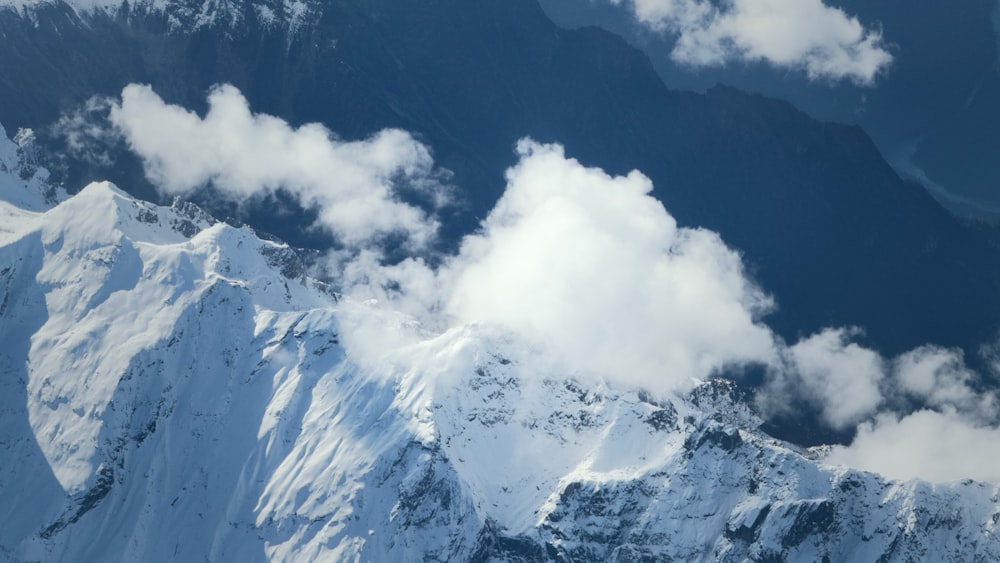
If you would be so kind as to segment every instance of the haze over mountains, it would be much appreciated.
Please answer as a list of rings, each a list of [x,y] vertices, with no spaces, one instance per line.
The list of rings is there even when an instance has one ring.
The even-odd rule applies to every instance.
[[[814,120],[787,103],[720,85],[700,94],[671,89],[643,54],[606,30],[558,28],[533,0],[342,1],[318,2],[11,3],[0,12],[0,120],[15,138],[0,137],[2,300],[5,454],[13,460],[0,483],[8,514],[0,555],[12,559],[299,559],[584,560],[655,557],[738,560],[995,557],[996,487],[967,481],[940,486],[879,478],[996,481],[996,340],[1000,307],[1000,256],[988,232],[956,219],[917,183],[900,178],[862,128]],[[848,34],[860,57],[846,66],[822,55],[811,63],[824,72],[878,68],[901,56],[863,29]],[[761,428],[798,442],[798,446],[770,438]]]

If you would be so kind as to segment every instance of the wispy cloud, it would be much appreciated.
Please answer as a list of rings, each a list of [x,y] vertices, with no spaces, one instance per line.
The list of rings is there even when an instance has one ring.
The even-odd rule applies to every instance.
[[[319,207],[319,222],[330,230],[347,246],[364,246],[385,235],[402,235],[412,247],[424,247],[434,239],[438,223],[417,207],[398,200],[400,186],[441,194],[429,150],[403,130],[385,130],[364,141],[338,141],[324,126],[314,123],[295,128],[275,117],[252,113],[244,96],[233,86],[220,86],[209,92],[209,110],[204,117],[165,102],[147,86],[129,85],[123,90],[120,103],[112,104],[110,118],[124,135],[131,149],[143,159],[147,176],[165,193],[186,194],[209,184],[236,198],[252,197],[283,189],[297,197],[304,205]]]
[[[825,5],[821,0],[607,0],[614,4],[627,6],[640,23],[654,30],[670,34],[677,39],[670,57],[679,63],[697,67],[723,65],[733,62],[763,62],[776,67],[802,70],[812,78],[851,80],[860,84],[872,84],[878,74],[891,63],[892,57],[883,41],[880,30],[863,26],[857,18],[848,15],[843,10]]]
[[[884,376],[883,359],[875,352],[850,341],[856,331],[844,329],[828,329],[783,349],[783,362],[774,366],[763,393],[758,396],[758,405],[768,414],[795,412],[805,402],[817,409],[829,427],[840,430],[846,429],[871,416],[883,401],[881,386]]]

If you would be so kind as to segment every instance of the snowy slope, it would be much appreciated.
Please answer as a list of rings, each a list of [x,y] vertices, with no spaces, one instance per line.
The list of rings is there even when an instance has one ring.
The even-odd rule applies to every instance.
[[[824,466],[813,454],[767,437],[737,389],[723,381],[705,383],[688,396],[666,397],[581,380],[543,366],[511,339],[469,326],[388,345],[378,354],[356,354],[350,333],[361,328],[419,333],[409,320],[373,305],[339,297],[307,277],[290,249],[209,218],[191,206],[159,207],[133,199],[108,183],[93,184],[57,206],[37,194],[41,183],[21,179],[17,150],[0,143],[0,218],[0,453],[0,561],[290,561],[689,560],[998,560],[1000,552],[994,529],[1000,517],[1000,490],[981,483],[892,483],[870,473]]]

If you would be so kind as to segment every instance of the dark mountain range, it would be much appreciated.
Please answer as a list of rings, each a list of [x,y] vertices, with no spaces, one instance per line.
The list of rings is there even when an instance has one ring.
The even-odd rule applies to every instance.
[[[768,322],[789,340],[827,326],[861,326],[873,344],[890,354],[929,342],[964,348],[973,362],[979,346],[993,337],[1000,308],[1000,258],[981,233],[962,227],[918,185],[900,179],[861,128],[814,121],[788,104],[721,86],[700,94],[671,90],[661,80],[647,58],[616,36],[593,27],[567,31],[552,24],[533,0],[467,2],[435,0],[419,3],[338,1],[311,7],[315,16],[299,26],[262,20],[254,7],[245,4],[201,25],[176,26],[177,17],[139,7],[79,14],[59,2],[34,10],[29,17],[11,10],[0,11],[0,67],[0,120],[12,130],[26,125],[42,131],[95,95],[116,96],[128,82],[147,82],[168,101],[203,109],[205,91],[214,83],[231,82],[244,92],[254,109],[299,123],[319,121],[348,138],[362,137],[387,126],[411,130],[434,149],[437,162],[452,171],[465,201],[444,219],[450,241],[473,228],[502,191],[502,171],[513,161],[512,146],[520,136],[565,143],[568,154],[615,173],[637,168],[653,178],[657,195],[683,224],[714,229],[743,253],[759,282],[776,296],[779,307]],[[78,185],[91,177],[110,178],[149,198],[153,189],[140,181],[141,166],[122,155],[112,169],[74,163],[67,169]],[[290,226],[250,214],[248,220],[299,245],[322,244]]]
[[[758,62],[737,62],[729,65],[695,68],[674,62],[670,57],[675,37],[640,26],[628,10],[605,1],[541,0],[544,9],[561,25],[572,28],[595,25],[617,32],[647,53],[661,77],[674,88],[704,91],[720,82],[742,89],[784,99],[818,119],[862,125],[892,164],[910,175],[920,177],[944,205],[959,214],[989,221],[1000,220],[1000,170],[994,158],[1000,148],[1000,116],[996,111],[997,85],[1000,80],[1000,10],[995,0],[968,0],[956,5],[924,0],[908,2],[837,0],[824,3],[858,18],[862,25],[879,31],[894,61],[869,86],[859,86],[846,80],[811,79],[802,71],[774,67]]]

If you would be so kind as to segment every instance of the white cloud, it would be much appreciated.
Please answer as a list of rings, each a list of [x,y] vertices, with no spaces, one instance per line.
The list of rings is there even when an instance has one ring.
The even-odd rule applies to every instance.
[[[757,397],[758,405],[767,416],[797,413],[805,403],[817,409],[828,426],[840,430],[858,430],[850,445],[831,447],[824,461],[879,473],[891,479],[922,479],[934,482],[974,479],[1000,483],[1000,452],[994,447],[1000,437],[996,393],[977,391],[973,385],[977,375],[965,366],[961,351],[931,346],[919,347],[890,360],[851,341],[858,331],[839,329],[827,329],[782,350],[782,363],[769,372],[768,381]]]
[[[347,246],[362,246],[386,234],[403,234],[414,247],[424,246],[434,238],[438,224],[418,208],[399,201],[395,192],[398,182],[434,189],[433,161],[427,148],[401,130],[383,130],[365,141],[337,141],[323,125],[309,124],[296,129],[276,117],[251,113],[245,99],[234,86],[219,86],[209,93],[209,109],[205,117],[166,103],[147,86],[129,85],[122,92],[121,103],[111,106],[111,121],[121,130],[133,151],[143,158],[147,175],[163,191],[173,194],[189,193],[210,183],[234,197],[249,197],[284,189],[297,196],[304,205],[319,207],[319,222],[333,231]]]
[[[976,391],[973,383],[978,375],[965,366],[961,351],[924,345],[890,360],[851,341],[857,331],[828,329],[783,349],[783,363],[770,373],[767,383],[758,396],[758,403],[767,415],[796,413],[804,403],[818,409],[826,425],[839,430],[858,429],[850,445],[833,447],[825,459],[827,463],[844,465],[875,472],[894,479],[922,479],[934,482],[945,482],[969,478],[1000,483],[1000,453],[995,446],[1000,436],[996,393]]]
[[[834,446],[824,461],[876,472],[893,479],[922,479],[934,482],[945,482],[969,478],[1000,483],[1000,453],[995,448],[1000,432],[997,426],[997,398],[994,393],[977,391],[972,385],[977,375],[965,366],[961,352],[933,346],[924,346],[905,353],[890,361],[884,361],[873,352],[848,343],[843,333],[827,331],[820,344],[809,338],[807,366],[837,365],[828,373],[839,372],[839,376],[816,380],[804,372],[794,382],[797,393],[821,404],[825,415],[833,412],[842,414],[840,428],[848,428],[863,419],[852,442],[848,446]],[[921,408],[915,412],[894,400],[901,398],[915,399]],[[787,374],[782,373],[773,380],[788,385]],[[801,342],[792,348],[800,360],[803,351]],[[789,396],[789,388],[784,386],[785,399]],[[835,423],[838,417],[828,417],[828,422]]]
[[[527,343],[544,365],[579,375],[597,375],[660,392],[689,388],[693,378],[705,378],[728,366],[755,362],[772,363],[777,356],[771,331],[756,320],[771,306],[771,300],[745,278],[740,257],[710,231],[679,228],[662,204],[650,196],[651,180],[637,172],[617,178],[566,157],[560,145],[541,145],[525,139],[518,144],[519,162],[507,172],[508,187],[478,233],[465,237],[459,253],[434,271],[417,259],[382,267],[376,254],[364,254],[344,267],[346,285],[355,297],[389,300],[392,308],[404,310],[441,331],[449,327],[476,326]]]
[[[719,66],[734,61],[764,62],[777,67],[804,70],[811,78],[848,79],[863,84],[871,84],[877,75],[891,63],[892,57],[883,43],[880,31],[866,28],[857,19],[836,8],[825,5],[821,0],[608,0],[614,4],[628,4],[639,22],[652,29],[676,35],[676,43],[670,57],[680,63],[695,66]]]
[[[829,463],[846,465],[879,473],[894,479],[922,479],[934,482],[946,482],[970,478],[1000,484],[1000,428],[980,426],[962,416],[951,408],[942,412],[923,410],[902,417],[892,414],[882,414],[875,422],[862,425],[853,443],[849,447],[839,446],[834,448],[825,461]]]
[[[482,233],[465,238],[460,255],[442,272],[450,287],[450,295],[444,300],[446,311],[459,322],[496,324],[534,342],[575,368],[604,374],[659,390],[687,386],[692,378],[703,378],[731,364],[772,361],[775,355],[771,332],[755,320],[772,302],[745,278],[740,257],[709,230],[679,228],[660,202],[650,196],[652,182],[637,171],[618,178],[565,157],[559,145],[542,145],[526,140],[518,144],[519,163],[507,172],[507,190],[485,221]]]
[[[884,399],[880,386],[884,378],[884,362],[877,353],[850,341],[855,332],[843,329],[828,329],[801,341],[786,349],[784,364],[772,372],[764,391],[758,398],[761,407],[768,413],[789,412],[804,400],[818,409],[829,427],[844,430],[873,415]]]
[[[971,385],[976,377],[975,373],[966,367],[960,350],[951,350],[933,346],[924,346],[902,355],[894,361],[894,373],[896,385],[899,391],[916,398],[926,405],[937,408],[953,407],[970,416],[975,416],[985,422],[991,421],[996,415],[996,398],[994,394],[977,392]]]

